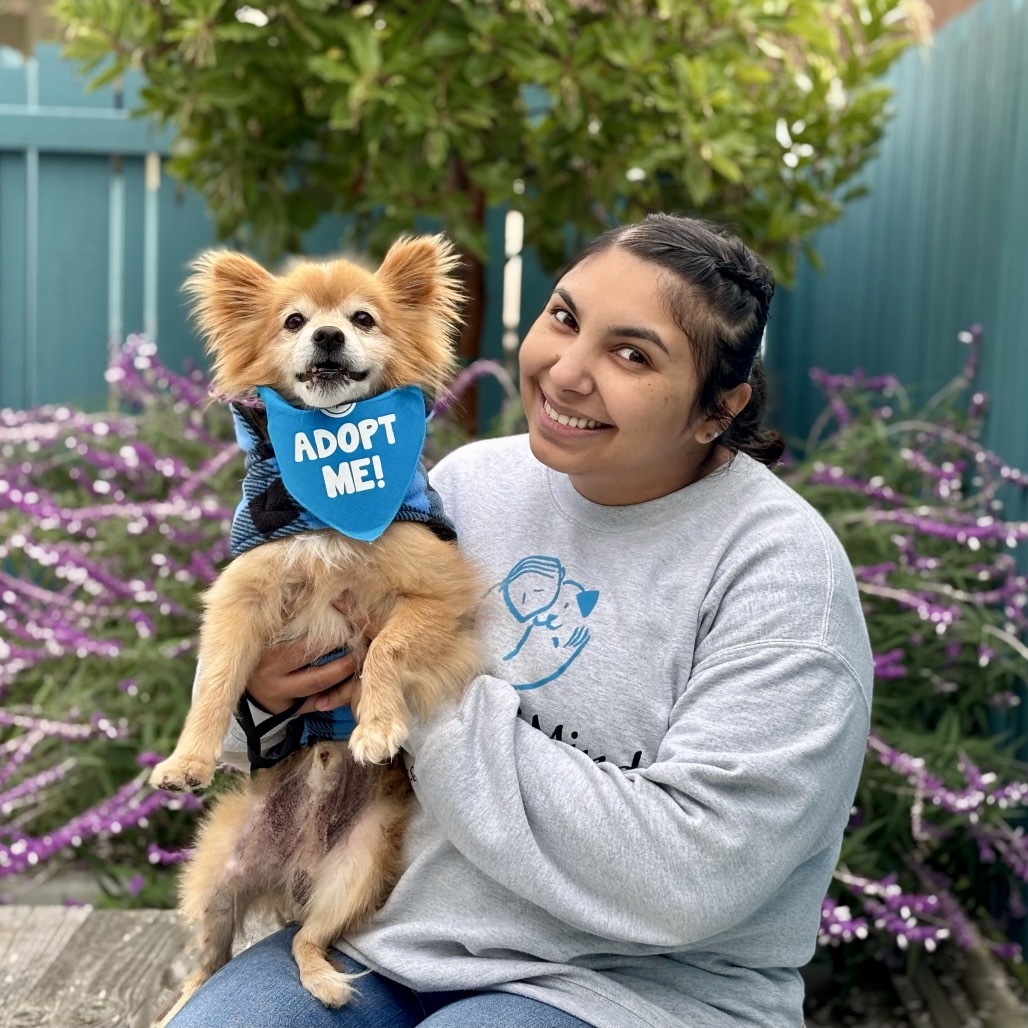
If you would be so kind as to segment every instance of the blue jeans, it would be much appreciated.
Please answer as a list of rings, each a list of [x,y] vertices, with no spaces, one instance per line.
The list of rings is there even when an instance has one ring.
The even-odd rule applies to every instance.
[[[334,1010],[325,1007],[302,987],[290,948],[293,930],[286,928],[250,947],[218,971],[186,1004],[168,1028],[416,1028],[590,1028],[584,1021],[533,999],[501,992],[417,992],[370,972],[354,983],[355,997],[342,1008]],[[366,969],[337,950],[330,955],[346,973],[360,973]]]

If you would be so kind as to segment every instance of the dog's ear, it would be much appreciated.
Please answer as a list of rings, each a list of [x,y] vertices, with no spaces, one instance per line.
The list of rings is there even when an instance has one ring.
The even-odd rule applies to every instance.
[[[261,326],[267,321],[269,298],[273,293],[275,277],[254,261],[244,255],[224,250],[211,250],[200,255],[192,265],[193,272],[182,288],[193,299],[192,314],[208,354],[213,357],[212,386],[216,393],[228,396],[243,395],[264,379],[253,368],[262,335]]]
[[[263,316],[269,290],[275,277],[252,259],[242,254],[223,250],[209,250],[200,255],[192,265],[193,274],[184,283],[183,290],[194,300],[196,317],[201,330],[209,339],[212,334],[238,324],[252,321]]]
[[[458,321],[464,296],[461,273],[462,260],[452,243],[442,235],[401,238],[392,245],[375,276],[397,297],[412,305],[427,307],[436,315],[451,323]]]

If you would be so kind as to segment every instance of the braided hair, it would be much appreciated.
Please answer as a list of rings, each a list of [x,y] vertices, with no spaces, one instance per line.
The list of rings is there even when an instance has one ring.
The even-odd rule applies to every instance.
[[[612,229],[593,240],[563,272],[608,249],[618,248],[669,273],[671,285],[665,298],[673,318],[690,341],[700,387],[691,416],[712,419],[720,430],[719,443],[733,452],[743,452],[765,464],[777,463],[785,448],[781,434],[761,427],[766,407],[766,376],[759,352],[775,287],[772,274],[766,263],[723,227],[709,222],[660,213],[648,215],[640,222]],[[749,383],[753,392],[747,405],[734,417],[721,398],[741,383]]]

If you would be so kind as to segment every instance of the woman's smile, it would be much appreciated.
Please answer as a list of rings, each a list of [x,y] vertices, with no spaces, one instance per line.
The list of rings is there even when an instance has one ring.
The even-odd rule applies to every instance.
[[[552,403],[546,395],[540,391],[540,401],[544,418],[543,423],[552,430],[566,429],[565,434],[570,436],[587,435],[598,430],[612,428],[613,426],[558,407]]]

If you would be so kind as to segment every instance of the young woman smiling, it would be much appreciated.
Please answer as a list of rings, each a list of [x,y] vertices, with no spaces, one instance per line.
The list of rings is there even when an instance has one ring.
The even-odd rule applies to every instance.
[[[526,436],[473,443],[443,460],[431,474],[466,551],[490,583],[479,616],[488,673],[472,682],[461,705],[414,724],[403,750],[419,807],[406,839],[407,870],[373,922],[337,944],[343,969],[368,972],[349,1006],[328,1011],[299,986],[286,929],[256,945],[221,970],[179,1013],[173,1028],[294,1026],[298,1028],[546,1026],[550,1028],[797,1028],[803,1023],[800,967],[813,955],[822,899],[832,874],[861,768],[868,727],[873,665],[854,580],[843,550],[822,519],[767,468],[782,454],[781,438],[762,429],[764,378],[758,352],[774,287],[769,270],[742,242],[708,223],[658,214],[600,236],[566,270],[521,348],[521,391],[530,427]],[[309,709],[359,704],[360,683],[350,658],[301,672],[298,647],[269,652],[249,685],[251,697],[272,713],[307,695]]]
[[[673,272],[655,270],[651,262],[627,248],[588,250],[564,274],[547,307],[529,331],[520,350],[522,399],[528,419],[531,450],[540,462],[568,476],[579,495],[603,505],[628,505],[658,498],[689,485],[726,458],[728,451],[712,446],[722,421],[730,421],[750,400],[753,390],[747,379],[720,394],[720,409],[707,412],[698,408],[699,383],[692,345],[669,299],[674,290]],[[683,296],[681,303],[699,309],[699,301]]]

